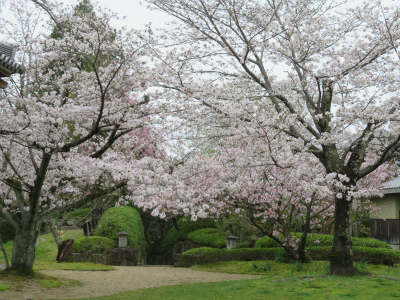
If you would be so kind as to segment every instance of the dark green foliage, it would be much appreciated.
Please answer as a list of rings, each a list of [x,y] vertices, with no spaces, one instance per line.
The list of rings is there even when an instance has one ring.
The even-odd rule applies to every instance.
[[[129,233],[128,238],[128,247],[143,247],[145,242],[144,233],[142,222],[139,214],[134,208],[125,206],[123,207],[114,207],[107,210],[103,215],[99,222],[94,234],[96,236],[100,236],[107,237],[117,242],[118,241],[118,237],[117,233],[123,231]]]
[[[183,253],[178,261],[174,266],[183,267],[189,267],[196,264],[212,263],[216,262],[231,261],[242,261],[265,260],[273,260],[277,253],[282,249],[276,248],[248,248],[232,249],[232,250],[212,248],[207,247],[198,248],[192,249]]]
[[[0,225],[0,236],[3,243],[7,243],[9,241],[14,239],[15,231],[14,227],[6,223],[1,222]]]
[[[148,252],[150,256],[154,254],[161,255],[166,252],[179,241],[184,241],[189,233],[198,229],[205,228],[214,228],[217,226],[216,222],[212,219],[200,219],[194,222],[185,217],[178,220],[177,223],[180,229],[179,231],[174,227],[170,228],[166,235],[156,241],[149,247]]]
[[[367,247],[355,246],[353,248],[353,253],[355,260],[360,261],[366,261],[370,263],[376,264],[393,265],[400,263],[400,251],[391,249],[387,249]]]
[[[222,248],[226,247],[227,243],[226,235],[221,229],[213,228],[202,228],[204,229],[199,229],[192,232],[187,235],[187,239],[191,242],[198,245],[211,247],[216,248]]]
[[[276,247],[280,247],[280,246],[276,241],[271,238],[267,236],[261,237],[263,238],[258,239],[254,246],[254,248],[267,248]]]
[[[391,246],[384,242],[380,241],[376,239],[370,238],[354,238],[352,239],[353,245],[353,247],[357,246],[362,247],[377,248],[381,248],[388,249],[392,250]]]
[[[201,248],[197,248],[184,252],[176,264],[176,266],[183,267],[189,267],[196,264],[210,263],[228,261],[237,261],[270,260],[274,260],[278,262],[286,262],[290,261],[289,257],[284,249],[276,247],[268,248],[249,248],[235,249],[231,250],[203,247]],[[357,246],[353,248],[354,260],[364,262],[366,261],[370,263],[392,265],[400,263],[400,251],[389,249],[362,247]],[[331,246],[314,246],[308,255],[314,260],[329,260],[329,255],[331,250]]]
[[[333,240],[333,235],[315,234],[309,234],[307,237],[307,241],[306,248],[313,248],[316,246],[332,246]],[[376,239],[370,238],[362,238],[352,237],[353,246],[355,246],[392,249],[389,245]],[[269,237],[265,236],[258,240],[255,244],[254,248],[260,248],[279,247],[279,244]],[[294,237],[300,238],[301,233],[293,233]]]
[[[251,248],[250,242],[246,241],[242,241],[244,242],[240,242],[237,246],[237,248]]]
[[[400,251],[391,249],[369,247],[353,246],[353,257],[355,261],[366,261],[370,263],[377,264],[383,264],[392,265],[400,263]],[[331,246],[316,246],[311,249],[310,256],[315,260],[329,260],[329,255],[331,250]]]
[[[157,217],[153,217],[150,210],[145,211],[141,208],[139,208],[131,204],[128,205],[136,209],[139,213],[143,224],[145,237],[147,244],[151,245],[153,243],[157,240],[166,235],[168,231],[173,227],[173,222],[170,220],[161,219]]]
[[[282,248],[277,248],[280,250],[278,251],[277,251],[275,256],[274,261],[282,263],[287,263],[291,261],[291,257],[290,257],[289,253]]]
[[[87,219],[91,219],[92,213],[92,208],[90,207],[86,208],[83,208],[77,209],[69,213],[69,217],[74,218],[80,221]]]
[[[108,254],[113,248],[117,246],[117,242],[111,239],[105,237],[95,236],[90,236],[83,238],[79,239],[74,242],[74,250],[73,250],[75,253],[90,250],[97,254]]]

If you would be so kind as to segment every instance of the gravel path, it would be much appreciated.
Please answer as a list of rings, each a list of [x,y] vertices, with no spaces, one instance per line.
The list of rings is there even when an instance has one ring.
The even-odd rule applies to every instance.
[[[83,283],[83,286],[79,287],[48,289],[43,289],[34,285],[27,285],[23,290],[17,291],[0,291],[0,299],[4,300],[19,299],[36,299],[74,299],[112,295],[122,292],[154,287],[183,284],[205,282],[227,281],[260,278],[260,276],[206,272],[202,271],[198,271],[186,268],[175,268],[166,266],[132,267],[126,267],[116,266],[115,270],[107,271],[78,271],[54,270],[40,271],[44,274],[57,277],[62,277],[77,280]]]

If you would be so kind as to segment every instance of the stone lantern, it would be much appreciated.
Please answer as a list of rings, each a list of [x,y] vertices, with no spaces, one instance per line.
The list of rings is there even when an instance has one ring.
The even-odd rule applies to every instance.
[[[237,241],[239,238],[235,236],[231,235],[227,237],[227,250],[235,249],[237,245]]]
[[[119,236],[119,240],[118,247],[121,248],[126,248],[127,246],[127,236],[130,234],[126,232],[124,232],[123,231],[116,234]]]

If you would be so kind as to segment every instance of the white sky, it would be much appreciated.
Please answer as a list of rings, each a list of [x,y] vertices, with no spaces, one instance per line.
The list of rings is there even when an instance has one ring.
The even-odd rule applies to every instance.
[[[121,17],[126,16],[126,19],[118,23],[113,25],[117,27],[122,26],[126,26],[129,28],[141,29],[147,24],[151,22],[154,27],[163,27],[167,21],[173,20],[168,15],[160,11],[151,10],[147,8],[148,4],[144,1],[138,0],[91,0],[92,3],[98,2],[101,7],[109,9],[114,12],[115,12]],[[64,0],[65,3],[77,3],[77,0]]]
[[[173,19],[163,12],[151,10],[147,8],[148,4],[144,1],[138,0],[91,0],[92,3],[98,3],[101,7],[109,9],[117,14],[121,17],[126,16],[126,19],[122,20],[118,22],[117,21],[112,24],[115,27],[120,27],[125,26],[129,28],[143,29],[146,24],[152,23],[153,27],[163,27],[165,23]],[[0,7],[2,11],[0,18],[6,16],[7,12],[7,3],[11,0],[0,0]],[[77,4],[79,0],[56,0],[62,2],[65,4]]]

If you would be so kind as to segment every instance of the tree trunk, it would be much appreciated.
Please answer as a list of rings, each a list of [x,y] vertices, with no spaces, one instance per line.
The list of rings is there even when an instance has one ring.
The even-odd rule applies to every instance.
[[[347,276],[351,276],[357,273],[353,265],[351,230],[350,215],[351,211],[352,201],[347,200],[345,194],[340,198],[336,197],[335,202],[335,210],[334,233],[334,237],[332,249],[330,255],[330,275]]]
[[[38,234],[38,230],[31,228],[36,228],[33,226],[28,227],[22,227],[16,232],[15,237],[13,243],[12,257],[11,262],[11,267],[10,269],[18,272],[24,275],[29,275],[33,273],[33,266],[35,259],[35,247],[37,240]]]
[[[55,224],[54,220],[50,219],[49,218],[48,222],[47,222],[49,226],[56,243],[58,249],[59,249],[62,242],[62,239],[60,233],[59,233],[56,225]]]
[[[10,269],[10,266],[7,254],[2,241],[1,236],[0,237],[0,247],[3,253],[6,265],[6,270]]]

